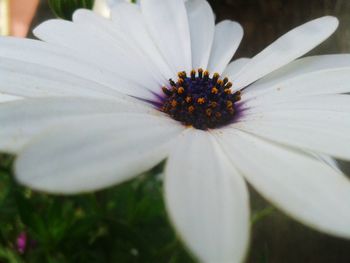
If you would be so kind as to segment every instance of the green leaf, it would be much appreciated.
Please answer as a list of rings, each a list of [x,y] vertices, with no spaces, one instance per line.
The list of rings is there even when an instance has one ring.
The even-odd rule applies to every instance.
[[[15,252],[9,249],[8,249],[1,247],[0,248],[0,262],[17,263],[22,263],[22,260],[17,256]],[[2,261],[2,260],[6,260],[7,261]]]
[[[16,198],[16,202],[20,218],[23,223],[35,233],[37,237],[43,236],[46,235],[46,228],[45,223],[42,216],[40,214],[36,213],[35,212],[36,209],[30,201],[30,200],[26,198],[19,193],[18,193],[15,198]]]
[[[53,13],[58,17],[68,20],[72,20],[72,16],[74,12],[78,9],[84,8],[87,9],[92,9],[94,1],[95,0],[48,0],[49,5]]]

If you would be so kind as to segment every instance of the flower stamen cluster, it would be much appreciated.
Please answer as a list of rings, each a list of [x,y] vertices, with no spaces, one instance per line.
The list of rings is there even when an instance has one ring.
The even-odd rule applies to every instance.
[[[230,123],[236,113],[235,102],[239,101],[241,97],[241,92],[237,91],[233,94],[231,89],[232,83],[225,76],[222,80],[217,72],[211,77],[209,72],[199,68],[198,71],[192,70],[189,77],[184,71],[178,73],[178,78],[175,83],[171,78],[169,81],[170,87],[162,87],[164,95],[163,102],[161,106],[161,111],[167,113],[174,119],[186,125],[192,126],[198,129],[204,130],[216,128]]]

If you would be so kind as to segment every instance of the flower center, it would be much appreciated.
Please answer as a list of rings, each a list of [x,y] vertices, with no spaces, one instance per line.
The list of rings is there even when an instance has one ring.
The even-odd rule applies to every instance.
[[[240,100],[241,93],[238,91],[233,94],[231,90],[232,84],[227,78],[221,79],[219,74],[215,72],[211,78],[209,72],[198,68],[198,73],[193,69],[188,77],[185,72],[178,73],[178,79],[176,83],[171,79],[169,80],[170,86],[161,88],[165,95],[160,110],[168,114],[174,119],[186,125],[190,125],[195,128],[203,130],[215,128],[225,125],[231,122],[236,112],[235,103]]]

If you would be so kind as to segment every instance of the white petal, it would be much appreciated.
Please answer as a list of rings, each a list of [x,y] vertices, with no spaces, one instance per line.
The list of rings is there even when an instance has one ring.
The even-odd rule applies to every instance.
[[[109,114],[111,115],[89,117],[57,126],[36,137],[20,154],[15,164],[15,175],[19,182],[34,189],[56,193],[76,193],[95,190],[125,181],[151,168],[165,158],[172,141],[183,131],[183,127],[177,124],[170,119],[141,114]]]
[[[347,144],[350,140],[350,113],[331,111],[302,111],[304,110],[296,111],[295,110],[289,111],[277,111],[265,112],[245,116],[244,112],[242,115],[232,127],[243,130],[274,141],[302,149],[307,151],[318,152],[333,156],[341,159],[350,160],[350,149]]]
[[[318,160],[322,161],[327,164],[334,169],[340,173],[342,173],[342,171],[341,171],[337,162],[335,159],[327,155],[321,154],[317,154],[313,153],[312,155],[316,157]]]
[[[264,93],[257,94],[250,96],[249,97],[250,89],[242,95],[245,101],[250,99],[248,105],[252,106],[255,105],[264,105],[293,100],[303,100],[305,96],[316,95],[329,94],[346,93],[350,92],[350,75],[350,66],[349,68],[339,69],[334,69],[306,74],[278,83],[266,89]]]
[[[346,112],[350,112],[350,96],[346,94],[331,94],[327,95],[305,96],[293,96],[291,93],[290,96],[283,97],[279,98],[272,97],[269,103],[268,95],[265,100],[259,99],[259,97],[255,99],[251,99],[243,102],[241,107],[244,111],[244,115],[254,114],[263,112],[293,110],[298,111],[303,110],[301,111],[310,110],[325,111]]]
[[[108,6],[111,8],[120,3],[127,2],[132,2],[128,0],[107,0]]]
[[[112,68],[116,73],[130,80],[133,80],[150,89],[155,88],[164,84],[164,80],[168,81],[168,76],[164,79],[160,73],[163,69],[168,66],[163,63],[157,67],[152,63],[159,52],[155,53],[149,46],[142,46],[135,41],[130,30],[135,23],[138,27],[138,41],[145,42],[144,35],[141,29],[146,25],[140,25],[140,22],[144,24],[144,20],[137,23],[138,18],[141,14],[136,5],[124,3],[128,6],[132,7],[125,10],[123,3],[114,9],[119,10],[125,15],[119,19],[125,23],[114,23],[109,19],[104,19],[89,10],[83,9],[78,10],[74,13],[73,18],[74,23],[78,25],[77,29],[86,32],[82,34],[91,41],[87,42],[91,45],[96,45],[96,39],[106,45],[105,49],[97,51],[98,58],[107,55],[109,60],[111,60]],[[75,48],[75,42],[69,46],[81,52],[79,46]],[[151,54],[146,57],[143,51],[147,49]],[[85,56],[90,56],[89,48],[85,50]],[[117,59],[120,68],[114,65]],[[105,59],[101,63],[105,64],[109,61]],[[109,53],[104,50],[107,49],[113,51]],[[139,11],[136,13],[132,11],[135,9]],[[160,85],[155,85],[155,81]],[[121,16],[119,13],[117,16]]]
[[[350,237],[350,184],[347,178],[326,164],[288,148],[282,147],[260,139],[239,131],[232,130],[224,132],[220,137],[222,144],[231,160],[253,186],[257,190],[266,198],[288,214],[302,222],[318,230],[341,237]]]
[[[113,90],[119,90],[127,94],[152,100],[156,97],[150,92],[136,83],[124,79],[118,76],[95,61],[87,61],[84,56],[80,56],[66,48],[48,44],[41,41],[26,39],[22,39],[8,37],[4,38],[0,38],[0,56],[4,69],[0,68],[0,72],[4,70],[4,76],[6,77],[6,70],[11,65],[16,65],[17,69],[24,68],[32,68],[31,71],[36,71],[34,75],[40,75],[42,71],[45,72],[52,71],[49,75],[55,76],[57,71],[56,80],[65,74],[78,76],[92,82],[101,84]],[[5,86],[1,85],[2,89]]]
[[[229,81],[235,81],[236,76],[239,71],[251,60],[248,58],[239,58],[230,63],[226,68],[222,74],[222,75],[227,77],[231,80]]]
[[[0,87],[0,91],[6,93],[26,97],[62,96],[73,96],[96,97],[111,97],[120,95],[120,93],[103,85],[76,76],[69,73],[32,63],[25,63],[20,61],[3,58],[0,61],[0,76],[1,80]]]
[[[300,124],[308,122],[309,124],[318,125],[323,125],[324,122],[326,126],[327,125],[339,125],[345,128],[350,128],[350,120],[345,119],[350,115],[350,112],[346,110],[350,107],[344,104],[343,105],[325,104],[324,108],[321,104],[314,103],[310,99],[310,105],[299,105],[300,108],[294,108],[290,109],[281,102],[279,109],[275,108],[275,110],[266,110],[269,108],[258,107],[255,109],[249,109],[242,112],[241,116],[237,117],[236,123],[240,122],[255,121],[267,121],[284,123],[285,122],[299,122]],[[339,97],[339,100],[334,99],[333,102],[337,101],[342,102],[348,102],[350,97],[347,98],[348,95],[336,95],[332,98]]]
[[[247,91],[244,95],[244,97],[254,97],[272,91],[277,84],[283,86],[295,78],[303,77],[306,75],[311,73],[322,72],[326,74],[331,71],[343,69],[350,69],[350,54],[335,54],[333,55],[325,55],[305,57],[294,61],[265,76],[265,77],[257,81],[246,89]]]
[[[143,17],[139,7],[137,5],[128,3],[121,3],[123,4],[118,4],[116,8],[112,9],[112,19],[115,24],[120,27],[120,31],[122,31],[126,36],[130,38],[128,42],[130,45],[135,44],[138,51],[142,51],[143,55],[147,57],[150,62],[153,62],[157,70],[161,72],[162,76],[162,79],[168,81],[169,77],[174,77],[177,73],[172,72],[170,68],[166,63],[164,59],[157,48],[148,31],[146,26],[144,17]]]
[[[206,0],[191,0],[186,2],[186,6],[188,17],[189,24],[190,28],[191,42],[192,64],[192,68],[195,69],[201,68],[205,69],[207,68],[214,37],[215,25],[215,19],[214,14],[210,6]]]
[[[94,3],[93,8],[92,10],[97,13],[101,15],[101,16],[108,17],[110,16],[110,10],[109,5],[108,5],[106,0],[95,0]],[[122,1],[124,0],[120,0],[118,1]]]
[[[0,103],[12,101],[21,99],[21,97],[9,95],[0,93]]]
[[[243,35],[243,30],[241,26],[237,23],[229,20],[225,20],[216,25],[215,30],[215,35],[209,62],[208,69],[211,72],[215,72],[222,73],[232,58],[238,47],[242,39]]]
[[[123,100],[103,100],[83,98],[41,98],[39,99],[28,99],[7,103],[0,103],[0,149],[5,152],[18,153],[31,138],[50,126],[59,124],[59,123],[68,119],[74,119],[98,114],[102,114],[124,112],[136,112],[151,113],[155,114],[153,110],[144,106],[140,103]]]
[[[302,25],[290,31],[278,39],[254,57],[252,59],[241,71],[235,81],[236,88],[241,88],[246,86],[262,77],[301,56],[308,52],[327,38],[334,32],[338,25],[338,20],[334,17],[328,16],[316,19]]]
[[[183,71],[189,71],[192,69],[191,54],[191,44],[187,14],[183,0],[143,0],[141,3],[141,9],[145,19],[146,23],[154,41],[163,55],[167,62],[172,68],[172,70],[176,72]]]
[[[84,13],[79,11],[75,17],[84,17],[84,23],[74,23],[67,21],[57,19],[53,20],[49,20],[41,24],[33,31],[36,36],[46,42],[65,47],[75,52],[89,61],[95,62],[113,72],[118,76],[137,83],[147,88],[159,88],[159,84],[147,65],[149,61],[145,61],[133,50],[129,50],[127,45],[123,45],[120,38],[116,38],[116,34],[111,33],[108,29],[112,30],[111,28],[112,22],[97,15],[90,12],[90,17],[85,17],[89,10]],[[101,28],[96,26],[95,20],[91,21],[91,17],[102,20],[105,30],[101,30]]]
[[[246,252],[249,236],[249,204],[248,195],[245,183],[208,132],[191,130],[181,139],[174,150],[170,155],[167,164],[165,174],[165,193],[166,203],[172,220],[180,236],[192,252],[203,262],[242,262]]]

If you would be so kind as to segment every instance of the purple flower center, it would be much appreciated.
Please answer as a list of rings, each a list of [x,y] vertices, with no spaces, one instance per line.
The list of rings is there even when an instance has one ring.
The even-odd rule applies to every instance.
[[[192,69],[190,77],[184,72],[178,73],[178,79],[176,83],[171,79],[169,80],[170,86],[162,88],[164,95],[163,101],[159,109],[168,114],[174,119],[186,125],[203,130],[217,128],[230,123],[235,115],[237,110],[234,104],[242,98],[239,90],[233,94],[231,90],[232,84],[227,78],[221,79],[219,74],[215,72],[211,78],[209,72],[198,68],[198,72]]]

